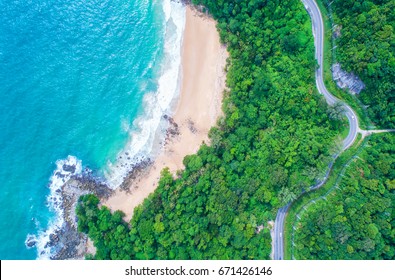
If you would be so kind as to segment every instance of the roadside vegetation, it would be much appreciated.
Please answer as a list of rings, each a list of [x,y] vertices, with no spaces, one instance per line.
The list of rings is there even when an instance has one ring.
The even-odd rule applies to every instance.
[[[227,90],[223,103],[224,116],[210,132],[211,146],[203,144],[197,154],[188,156],[184,160],[185,170],[178,172],[175,177],[165,168],[158,187],[135,211],[130,224],[123,222],[121,212],[112,213],[105,207],[99,207],[99,200],[92,195],[81,197],[77,210],[79,229],[92,239],[97,249],[96,255],[87,258],[104,259],[268,259],[271,249],[271,239],[267,222],[274,219],[277,209],[285,205],[324,176],[328,165],[341,143],[339,134],[345,124],[337,116],[335,109],[328,107],[323,97],[318,94],[315,83],[315,71],[314,46],[309,17],[300,0],[277,0],[267,1],[227,0],[219,1],[197,0],[193,4],[202,5],[217,21],[221,39],[228,47],[230,58],[228,62]]]
[[[348,165],[340,181],[336,183],[336,188],[328,195],[316,198],[314,203],[310,203],[305,211],[300,212],[300,219],[295,224],[295,233],[293,253],[296,259],[395,259],[395,135],[388,133],[386,134],[377,134],[372,136],[362,150]]]
[[[342,68],[348,72],[353,72],[360,77],[366,86],[366,87],[357,98],[368,107],[366,108],[369,117],[377,127],[384,128],[395,128],[395,17],[395,2],[382,0],[319,0],[327,6],[330,1],[330,6],[332,13],[334,23],[339,27],[340,33],[340,37],[334,41],[337,46],[335,53],[337,61],[341,63]]]
[[[338,62],[336,54],[337,48],[335,40],[333,36],[333,30],[335,23],[334,23],[332,7],[332,1],[328,0],[315,0],[321,12],[323,18],[324,30],[324,45],[323,76],[325,85],[331,94],[332,94],[349,105],[357,115],[359,122],[360,129],[373,129],[375,126],[370,118],[366,107],[356,95],[351,95],[345,90],[340,89],[336,84],[332,77],[332,73],[331,68],[334,63]]]
[[[352,146],[339,156],[334,163],[326,183],[318,189],[308,191],[296,199],[290,206],[285,220],[284,231],[284,258],[289,260],[294,258],[294,248],[293,244],[294,240],[294,228],[297,222],[299,216],[310,204],[315,202],[316,200],[327,196],[333,192],[344,173],[347,166],[353,159],[363,148],[367,140],[362,138],[361,134],[358,134],[357,138]]]

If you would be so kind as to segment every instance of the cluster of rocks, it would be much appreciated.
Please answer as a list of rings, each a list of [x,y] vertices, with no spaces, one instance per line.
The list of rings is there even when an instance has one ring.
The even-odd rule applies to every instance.
[[[129,192],[131,191],[131,187],[134,181],[135,183],[137,178],[138,179],[142,172],[145,172],[153,163],[153,161],[149,158],[147,158],[143,160],[138,162],[133,165],[120,186],[120,189],[124,191]]]
[[[197,129],[194,122],[190,119],[188,119],[188,127],[190,131],[194,134],[197,133]]]
[[[163,118],[165,120],[168,122],[168,127],[166,131],[165,139],[165,143],[167,143],[170,139],[179,135],[180,135],[180,132],[178,124],[175,122],[173,118],[167,115],[164,115]]]
[[[192,2],[191,0],[171,0],[172,2],[181,3],[185,5],[189,5],[193,3]]]
[[[46,247],[52,247],[55,253],[49,258],[54,260],[75,259],[81,259],[85,256],[86,252],[86,247],[87,239],[86,235],[80,233],[68,223],[66,222],[62,228],[56,231],[50,235],[50,241],[46,245]]]
[[[92,175],[92,173],[89,169],[85,169],[81,174],[76,174],[68,178],[59,190],[55,190],[58,194],[60,191],[60,199],[56,200],[55,206],[59,206],[62,210],[63,219],[63,223],[61,227],[56,229],[48,235],[49,239],[44,246],[45,249],[50,248],[51,254],[50,259],[56,260],[71,259],[82,259],[87,253],[87,246],[88,238],[85,234],[78,232],[77,217],[75,211],[79,197],[86,194],[94,194],[101,199],[107,199],[113,192],[104,182]],[[37,240],[35,236],[30,236],[25,243],[28,248],[37,246]],[[76,167],[71,165],[63,166],[63,170],[65,171],[74,173]],[[57,174],[57,177],[66,178],[63,174]],[[40,254],[44,254],[44,252],[40,252]]]
[[[202,14],[204,14],[208,15],[208,12],[204,5],[194,5],[192,2],[192,0],[170,0],[173,2],[180,3],[184,5],[185,6],[189,6],[196,10],[198,12]]]
[[[337,63],[333,64],[331,69],[332,71],[332,75],[333,79],[336,83],[339,88],[343,89],[347,88],[351,94],[359,94],[365,87],[365,86],[361,79],[353,73],[349,73],[340,68],[341,67],[340,63]],[[332,35],[335,40],[341,37],[341,32],[342,26],[338,25],[334,25],[332,29]]]
[[[77,219],[75,211],[80,196],[88,194],[94,194],[101,199],[109,198],[113,191],[104,182],[94,177],[88,169],[86,169],[83,174],[71,177],[61,188],[63,216],[64,222],[62,227],[50,235],[50,242],[48,242],[46,246],[53,247],[55,253],[51,257],[51,259],[81,259],[86,255],[87,241],[87,236],[79,232],[77,226]]]
[[[66,222],[70,224],[73,228],[77,228],[76,220],[75,209],[77,205],[79,197],[90,193],[94,194],[101,199],[106,199],[112,194],[113,190],[108,187],[105,183],[91,176],[74,176],[64,184],[61,189],[62,203],[62,208],[64,211],[64,218]]]
[[[149,172],[150,168],[154,163],[152,159],[147,157],[148,158],[138,158],[135,163],[131,163],[128,174],[125,177],[121,185],[120,184],[120,189],[127,192],[131,192],[132,188],[137,183],[139,178],[141,178],[142,174]],[[162,118],[166,122],[167,128],[165,132],[165,138],[164,142],[160,142],[160,145],[164,145],[168,144],[171,139],[180,135],[180,130],[179,126],[171,116],[164,114]],[[191,130],[195,133],[197,131],[194,127],[194,123],[190,121],[189,125]],[[128,156],[128,153],[125,154]],[[130,157],[127,158],[130,159]]]
[[[341,26],[337,25],[336,24],[333,28],[333,38],[336,39],[340,37],[341,35]]]
[[[341,64],[337,63],[332,66],[332,73],[333,79],[340,88],[345,89],[343,88],[348,88],[349,92],[352,94],[359,94],[365,87],[364,83],[360,80],[361,79],[352,73],[347,73],[346,71],[342,70],[340,65]]]
[[[139,178],[141,178],[142,174],[149,172],[150,168],[154,163],[152,159],[147,157],[148,158],[140,158],[136,159],[136,163],[131,163],[128,174],[125,177],[121,185],[120,184],[120,189],[127,192],[131,192],[132,188],[137,183]],[[180,130],[179,126],[171,116],[164,114],[162,118],[166,122],[167,128],[165,132],[165,138],[164,142],[160,142],[160,145],[164,145],[168,144],[171,139],[180,135]],[[190,122],[190,127],[191,131],[196,131],[193,122]],[[129,153],[125,153],[127,157]],[[132,158],[128,157],[127,159],[129,160]]]
[[[118,156],[117,160],[119,161],[123,161],[124,162],[116,166],[118,169],[121,165],[121,167],[128,167],[128,165],[131,169],[135,164],[134,162],[138,162],[143,161],[147,159],[147,157],[143,155],[137,155],[133,156],[128,152],[124,152],[123,154]]]

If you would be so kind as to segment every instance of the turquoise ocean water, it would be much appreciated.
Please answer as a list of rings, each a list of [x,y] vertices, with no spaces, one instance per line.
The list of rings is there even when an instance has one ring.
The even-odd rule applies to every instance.
[[[99,175],[107,178],[115,188],[127,170],[125,163],[119,164],[119,155],[126,151],[133,155],[148,153],[150,145],[161,115],[168,110],[178,88],[168,81],[178,78],[178,66],[181,18],[172,14],[170,0],[78,0],[74,1],[58,0],[34,0],[28,1],[0,0],[0,66],[0,225],[0,259],[34,259],[41,255],[38,248],[28,249],[25,245],[26,236],[34,235],[41,239],[58,218],[55,210],[47,203],[51,185],[50,179],[56,168],[56,162],[71,155],[81,161],[83,167],[88,167]],[[40,258],[48,257],[47,251]]]

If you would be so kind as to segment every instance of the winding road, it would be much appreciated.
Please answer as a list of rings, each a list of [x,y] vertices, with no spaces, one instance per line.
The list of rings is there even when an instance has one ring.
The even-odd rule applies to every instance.
[[[312,20],[312,26],[315,43],[316,54],[315,55],[319,66],[316,72],[316,83],[318,91],[323,94],[326,100],[329,105],[333,105],[337,102],[342,102],[345,110],[345,114],[349,122],[350,130],[348,136],[344,139],[343,144],[343,151],[350,147],[356,139],[359,128],[358,119],[354,111],[346,104],[335,97],[329,92],[325,86],[323,76],[323,63],[324,41],[324,28],[322,15],[320,10],[315,0],[302,0],[302,1]]]
[[[358,131],[360,131],[357,117],[354,111],[349,106],[332,95],[325,86],[323,79],[323,63],[324,41],[324,28],[322,14],[315,0],[300,0],[302,1],[312,20],[312,28],[314,37],[316,53],[315,55],[319,66],[316,72],[316,83],[318,91],[323,94],[328,104],[333,105],[337,102],[341,102],[344,108],[344,112],[348,120],[350,129],[348,136],[344,139],[343,143],[342,152],[350,147],[356,139]],[[273,259],[278,260],[284,260],[284,222],[290,203],[278,210],[277,216],[275,221],[273,247],[274,245],[273,254]],[[332,164],[331,163],[324,179],[316,185],[311,187],[310,189],[316,189],[322,186],[327,181]]]

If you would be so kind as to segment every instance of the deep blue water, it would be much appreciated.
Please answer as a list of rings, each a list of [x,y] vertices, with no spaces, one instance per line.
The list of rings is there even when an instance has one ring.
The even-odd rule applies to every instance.
[[[55,162],[70,155],[76,156],[84,165],[100,172],[110,161],[114,161],[118,153],[128,141],[129,130],[136,116],[142,112],[142,98],[147,91],[155,92],[163,53],[164,35],[164,15],[161,1],[127,0],[77,0],[73,1],[59,0],[0,0],[0,170],[0,259],[36,259],[38,250],[27,249],[24,243],[28,234],[36,234],[48,227],[48,223],[56,215],[48,209],[47,201],[49,180],[56,167]]]

